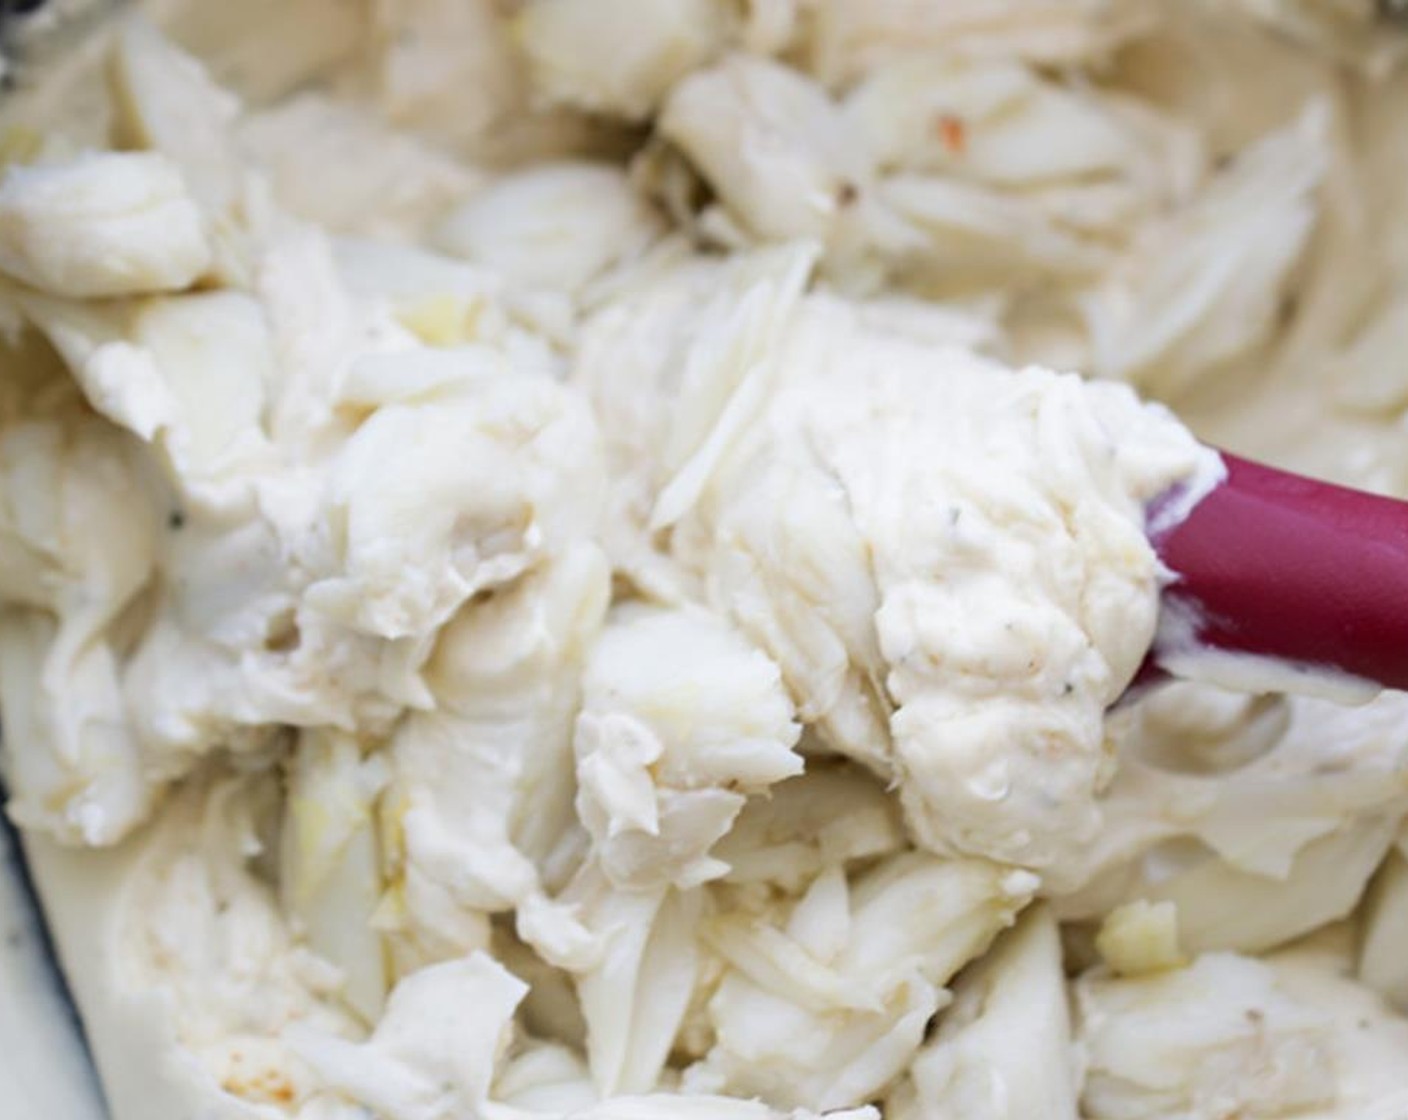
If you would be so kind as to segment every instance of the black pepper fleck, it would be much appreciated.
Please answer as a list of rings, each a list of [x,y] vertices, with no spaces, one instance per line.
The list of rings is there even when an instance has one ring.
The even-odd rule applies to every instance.
[[[179,510],[174,510],[169,513],[167,520],[168,528],[174,531],[182,529],[186,522],[185,514]]]

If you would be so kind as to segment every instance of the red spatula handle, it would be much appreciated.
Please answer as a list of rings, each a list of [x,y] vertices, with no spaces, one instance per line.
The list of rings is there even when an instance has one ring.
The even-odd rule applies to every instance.
[[[1408,689],[1408,503],[1316,481],[1224,454],[1228,476],[1173,527],[1150,533],[1156,552],[1177,577],[1164,591],[1164,606],[1192,618],[1199,644],[1219,650],[1253,654],[1340,671],[1397,689]]]

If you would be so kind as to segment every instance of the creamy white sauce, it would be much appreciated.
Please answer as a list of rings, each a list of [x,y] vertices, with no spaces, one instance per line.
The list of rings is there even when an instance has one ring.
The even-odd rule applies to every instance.
[[[59,979],[41,932],[40,917],[34,912],[14,863],[22,857],[12,846],[8,834],[0,834],[0,859],[4,860],[5,873],[0,878],[0,988],[6,995],[0,1011],[0,1038],[5,1039],[6,1058],[0,1065],[0,1092],[11,1105],[27,1114],[72,1117],[76,1120],[94,1120],[105,1115],[99,1090],[78,1025],[59,986]]]

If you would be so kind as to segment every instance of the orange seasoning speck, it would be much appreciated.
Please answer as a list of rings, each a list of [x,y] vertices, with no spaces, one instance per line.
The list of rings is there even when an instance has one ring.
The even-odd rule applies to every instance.
[[[950,114],[943,114],[938,118],[937,125],[940,138],[946,149],[953,155],[962,155],[966,149],[967,139],[967,129],[961,118]]]

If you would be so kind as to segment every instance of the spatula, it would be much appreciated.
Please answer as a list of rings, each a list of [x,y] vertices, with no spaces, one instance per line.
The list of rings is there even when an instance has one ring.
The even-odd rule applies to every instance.
[[[1161,676],[1222,676],[1238,666],[1269,685],[1294,685],[1286,670],[1308,686],[1373,693],[1373,685],[1408,690],[1408,503],[1318,481],[1225,454],[1226,478],[1172,527],[1161,525],[1158,504],[1150,511],[1150,539],[1171,576],[1162,594],[1160,632],[1137,685],[1146,685]]]

